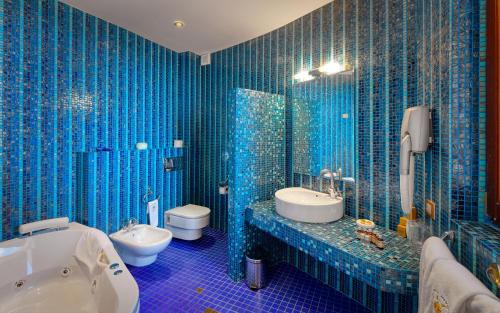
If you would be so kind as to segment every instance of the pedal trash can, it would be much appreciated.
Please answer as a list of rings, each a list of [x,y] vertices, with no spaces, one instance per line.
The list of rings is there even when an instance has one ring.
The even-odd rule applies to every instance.
[[[267,274],[265,261],[264,259],[264,255],[261,250],[256,250],[246,254],[246,283],[249,288],[253,290],[257,290],[265,287],[266,281],[266,274]]]

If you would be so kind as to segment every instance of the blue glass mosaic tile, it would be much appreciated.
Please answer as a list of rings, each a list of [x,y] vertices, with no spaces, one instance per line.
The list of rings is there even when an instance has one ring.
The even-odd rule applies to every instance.
[[[500,264],[500,229],[494,225],[470,221],[453,221],[452,229],[456,231],[457,236],[452,246],[453,253],[461,263],[465,266],[484,283],[487,287],[491,289],[493,293],[500,297],[500,290],[487,276],[486,271],[488,267],[493,264]]]
[[[195,130],[193,113],[199,110],[200,70],[200,57],[190,53],[177,53],[126,30],[54,0],[32,1],[0,1],[0,108],[0,198],[2,205],[0,216],[0,240],[8,239],[16,235],[19,224],[62,215],[108,232],[117,230],[126,218],[134,216],[146,222],[146,207],[139,201],[149,186],[160,198],[160,213],[188,201],[191,170],[195,167],[189,162],[196,146],[190,144],[191,135]],[[162,171],[163,158],[183,156],[186,170],[169,173]],[[134,148],[137,141],[146,141],[150,148],[140,153]],[[172,149],[174,139],[183,139],[186,149]]]
[[[228,131],[232,122],[227,116],[229,92],[237,87],[284,95],[290,98],[294,74],[332,61],[350,64],[354,69],[353,91],[356,121],[354,133],[356,184],[349,193],[351,205],[349,212],[354,216],[372,218],[378,225],[395,230],[400,216],[399,181],[399,132],[404,109],[410,106],[426,104],[432,107],[434,139],[428,153],[416,159],[417,169],[415,203],[422,217],[425,199],[433,199],[437,206],[437,219],[429,222],[437,235],[450,228],[452,219],[484,221],[485,163],[485,61],[485,0],[464,0],[457,6],[454,0],[438,1],[411,0],[397,1],[361,1],[339,0],[330,3],[278,29],[259,37],[212,54],[212,64],[201,67],[201,120],[199,133],[195,135],[200,145],[201,154],[193,161],[203,169],[195,184],[198,188],[192,196],[194,202],[210,207],[214,214],[210,224],[218,229],[227,230],[227,198],[218,196],[216,185],[227,178],[227,161],[225,157]],[[293,174],[289,167],[292,154],[287,137],[287,184],[291,185]],[[291,133],[291,123],[287,121],[287,134]],[[287,115],[291,105],[287,103]]]
[[[439,234],[452,228],[452,219],[484,221],[485,163],[484,126],[485,90],[484,84],[485,26],[485,0],[466,0],[456,6],[453,0],[429,2],[421,0],[409,1],[357,1],[339,0],[330,3],[268,34],[212,54],[212,64],[202,67],[202,85],[201,89],[202,119],[199,139],[201,154],[195,161],[203,170],[195,183],[203,187],[192,195],[193,202],[211,207],[213,214],[210,225],[225,231],[236,221],[227,215],[228,199],[218,195],[215,186],[222,180],[227,179],[227,135],[234,123],[227,115],[229,93],[235,88],[244,88],[285,95],[287,100],[292,98],[293,75],[331,61],[345,62],[354,68],[354,145],[356,150],[353,157],[356,183],[345,185],[346,213],[353,217],[364,217],[372,219],[382,228],[394,230],[399,222],[400,212],[399,185],[399,133],[404,108],[425,103],[432,106],[434,138],[429,152],[424,156],[418,156],[416,162],[417,169],[415,203],[421,217],[426,199],[433,199],[437,206],[437,217],[435,221],[424,217],[434,233]],[[291,103],[287,102],[286,111],[286,184],[321,190],[325,186],[318,178],[307,175],[295,175],[292,169],[292,139]],[[376,311],[384,312],[383,306],[395,302],[408,304],[400,312],[414,310],[414,300],[395,300],[394,296],[378,296],[376,292],[364,291],[365,303]],[[338,286],[347,290],[357,290],[347,286],[363,286],[357,283],[349,283],[349,277],[339,273]],[[260,235],[248,227],[246,240],[250,247]],[[348,291],[349,296],[356,297],[360,292]],[[301,264],[322,264],[312,260]],[[285,246],[281,249],[293,250],[292,246]],[[287,258],[289,262],[299,261]]]
[[[230,156],[229,179],[230,191],[229,195],[228,216],[230,222],[228,226],[228,253],[230,257],[228,272],[231,277],[236,280],[242,278],[244,265],[244,254],[247,248],[245,222],[245,209],[248,204],[269,199],[273,197],[275,191],[285,187],[285,100],[283,96],[243,89],[234,89],[231,98],[231,116],[233,123],[229,132],[229,141],[228,148]]]
[[[122,219],[135,216],[145,223],[145,208],[139,200],[149,185],[160,196],[160,212],[187,202],[205,205],[212,210],[210,224],[243,242],[231,264],[240,266],[243,251],[262,240],[263,235],[244,224],[242,210],[230,213],[227,196],[218,195],[217,184],[236,178],[230,172],[229,132],[236,125],[230,114],[234,106],[229,94],[237,87],[290,97],[294,74],[333,61],[349,64],[355,69],[353,87],[355,124],[354,137],[354,165],[356,184],[346,187],[346,212],[353,217],[370,217],[385,229],[394,229],[400,216],[398,173],[399,131],[404,108],[420,104],[430,104],[433,110],[434,141],[428,153],[417,158],[416,205],[422,217],[425,198],[433,199],[437,206],[437,220],[427,220],[436,235],[454,227],[463,227],[463,236],[478,244],[474,249],[462,243],[458,256],[484,282],[484,266],[498,256],[485,237],[466,224],[454,224],[454,219],[485,222],[484,197],[486,180],[485,161],[485,0],[441,1],[410,0],[394,1],[334,1],[270,33],[212,54],[212,64],[200,67],[200,57],[190,53],[177,53],[126,30],[54,0],[30,1],[18,0],[0,1],[0,201],[0,241],[15,236],[19,224],[63,215],[106,231],[118,229]],[[327,277],[328,283],[377,312],[410,312],[415,300],[381,292],[341,272],[332,270],[290,246],[282,245],[279,250],[286,250],[286,260],[316,277]],[[295,175],[291,169],[291,120],[284,119],[284,172],[273,177],[274,186],[266,185],[265,195],[272,194],[278,185],[302,185],[321,190],[322,182],[314,177]],[[165,174],[161,167],[163,157],[184,157],[184,170]],[[171,148],[173,139],[184,139],[185,147],[181,152]],[[147,141],[151,149],[140,152],[134,149],[136,141]],[[273,114],[263,109],[262,120],[271,119]],[[283,109],[286,117],[292,110],[287,102]]]
[[[359,313],[370,312],[359,304],[313,278],[286,264],[280,264],[271,271],[268,286],[256,292],[251,290],[242,282],[234,282],[226,275],[226,268],[228,260],[227,251],[227,236],[219,231],[208,228],[204,230],[204,236],[199,240],[191,242],[174,239],[166,249],[158,255],[157,261],[150,266],[139,268],[128,266],[139,286],[140,294],[141,312],[150,313],[201,312],[236,312],[240,313],[273,312],[292,312]],[[209,308],[215,311],[206,311]]]

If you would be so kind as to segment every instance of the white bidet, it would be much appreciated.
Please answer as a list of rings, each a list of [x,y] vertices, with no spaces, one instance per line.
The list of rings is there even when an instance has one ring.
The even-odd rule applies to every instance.
[[[144,224],[140,224],[119,231],[114,233],[109,236],[114,244],[115,248],[122,259],[124,263],[139,267],[150,265],[157,260],[157,254],[164,250],[172,240],[172,233],[168,230]]]

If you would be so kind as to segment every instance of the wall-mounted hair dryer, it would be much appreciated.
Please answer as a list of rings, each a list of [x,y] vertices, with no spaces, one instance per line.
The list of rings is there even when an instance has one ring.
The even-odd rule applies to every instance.
[[[402,209],[406,215],[411,212],[413,205],[414,181],[414,153],[425,153],[431,140],[430,133],[431,117],[429,107],[425,106],[416,106],[405,110],[401,128],[400,163],[400,181],[401,203]]]

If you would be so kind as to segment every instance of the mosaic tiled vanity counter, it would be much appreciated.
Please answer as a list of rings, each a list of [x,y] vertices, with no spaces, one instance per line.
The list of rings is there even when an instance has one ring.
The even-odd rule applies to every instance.
[[[252,204],[246,211],[246,219],[248,223],[295,247],[351,276],[360,280],[380,290],[392,293],[416,294],[418,289],[418,276],[420,251],[406,240],[398,236],[395,232],[382,229],[377,229],[384,237],[386,247],[381,251],[373,245],[361,242],[357,239],[355,234],[356,226],[354,218],[347,216],[336,222],[325,224],[312,224],[293,221],[280,216],[276,213],[274,200]]]

